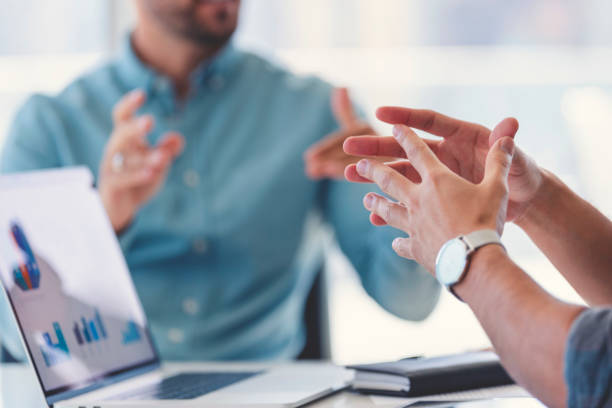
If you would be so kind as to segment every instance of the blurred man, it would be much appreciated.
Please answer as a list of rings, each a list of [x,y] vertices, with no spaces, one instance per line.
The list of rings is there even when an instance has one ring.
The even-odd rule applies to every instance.
[[[95,173],[102,200],[122,246],[163,357],[169,359],[254,359],[295,358],[303,349],[305,336],[302,319],[306,297],[321,262],[316,220],[321,218],[333,228],[337,241],[358,272],[366,291],[390,312],[407,319],[423,320],[435,306],[439,291],[435,280],[413,262],[398,259],[389,248],[391,230],[376,231],[360,216],[356,199],[363,194],[363,189],[331,178],[341,177],[344,167],[355,159],[342,153],[342,142],[348,135],[365,133],[369,129],[354,112],[347,94],[316,78],[300,78],[256,56],[238,50],[229,42],[238,22],[239,1],[136,0],[138,22],[117,60],[75,81],[57,97],[34,96],[19,110],[0,160],[4,172],[86,164]],[[311,180],[305,176],[302,157],[306,151],[306,170]]]
[[[460,121],[431,111],[386,107],[378,110],[379,119],[395,124],[393,137],[357,137],[346,140],[345,151],[351,154],[373,156],[383,155],[402,159],[388,166],[368,159],[347,167],[346,177],[356,182],[374,181],[397,202],[372,192],[364,197],[364,203],[375,225],[392,225],[411,236],[394,240],[393,248],[402,257],[415,260],[423,265],[457,296],[469,305],[484,328],[504,365],[515,380],[550,407],[612,407],[612,281],[610,273],[612,264],[612,222],[551,173],[541,168],[528,156],[514,145],[513,139],[518,129],[518,122],[510,117],[499,123],[493,131],[476,124]],[[587,308],[558,300],[539,287],[508,255],[499,239],[507,220],[522,228],[592,308]],[[441,136],[442,140],[425,140],[418,137],[411,127]]]

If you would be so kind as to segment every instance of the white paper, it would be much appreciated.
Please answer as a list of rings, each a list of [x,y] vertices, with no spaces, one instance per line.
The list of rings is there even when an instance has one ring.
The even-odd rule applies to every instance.
[[[522,388],[516,385],[509,385],[507,386],[493,387],[473,390],[453,393],[440,394],[431,396],[426,396],[414,398],[403,398],[376,396],[369,397],[376,406],[391,407],[404,407],[410,404],[421,401],[438,401],[442,402],[447,401],[469,401],[485,399],[502,398],[519,398],[530,397],[530,394]]]

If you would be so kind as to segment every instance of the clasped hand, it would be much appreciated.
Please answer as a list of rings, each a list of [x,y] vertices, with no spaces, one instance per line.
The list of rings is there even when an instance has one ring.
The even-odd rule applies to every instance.
[[[376,113],[379,119],[395,124],[393,137],[360,136],[347,139],[343,147],[347,154],[370,157],[391,156],[402,160],[384,164],[374,160],[364,159],[346,168],[345,175],[350,182],[374,182],[393,200],[371,192],[364,197],[364,206],[371,212],[370,219],[375,226],[388,224],[405,232],[410,237],[395,239],[393,249],[401,256],[418,261],[432,273],[435,269],[435,258],[442,245],[452,238],[481,229],[494,229],[501,235],[505,222],[522,216],[541,184],[539,168],[513,144],[518,125],[515,119],[505,119],[492,132],[482,126],[460,121],[429,111],[422,111],[400,108],[382,108]],[[443,137],[442,140],[421,139],[409,126],[415,127]]]

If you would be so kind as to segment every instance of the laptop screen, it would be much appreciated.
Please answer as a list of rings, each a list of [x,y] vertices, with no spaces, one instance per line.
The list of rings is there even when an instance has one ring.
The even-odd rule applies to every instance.
[[[158,362],[145,317],[116,237],[110,225],[96,191],[90,187],[92,178],[89,171],[75,170],[44,172],[0,177],[0,277],[16,318],[29,354],[47,397],[61,393],[79,390],[134,369]]]

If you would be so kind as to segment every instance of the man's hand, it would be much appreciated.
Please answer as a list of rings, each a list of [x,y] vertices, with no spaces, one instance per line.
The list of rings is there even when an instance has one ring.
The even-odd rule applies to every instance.
[[[374,130],[366,123],[358,118],[354,111],[353,106],[346,88],[336,88],[333,92],[331,98],[331,105],[334,116],[341,127],[340,130],[327,136],[322,140],[309,148],[304,155],[306,174],[312,179],[332,178],[339,179],[343,178],[344,170],[347,165],[357,162],[360,158],[348,155],[343,150],[343,144],[346,139],[351,136],[367,134],[375,134]]]
[[[394,137],[412,166],[412,173],[407,177],[389,166],[372,160],[363,159],[356,166],[357,173],[361,178],[375,182],[388,195],[398,201],[393,201],[375,193],[369,193],[364,198],[364,206],[384,222],[409,234],[410,238],[399,238],[393,241],[393,249],[402,257],[413,259],[434,273],[436,255],[444,243],[460,235],[483,229],[494,229],[501,235],[505,221],[508,201],[508,186],[507,181],[514,151],[514,143],[512,137],[502,137],[490,148],[485,159],[482,181],[476,184],[458,176],[439,160],[428,145],[407,126],[397,124],[394,128]]]
[[[442,140],[424,140],[440,161],[457,174],[473,183],[479,183],[483,178],[486,157],[491,146],[498,140],[504,137],[514,137],[518,129],[518,122],[511,117],[502,121],[492,131],[483,126],[451,118],[433,111],[394,107],[384,107],[377,110],[377,117],[382,121],[393,124],[401,124],[442,137]],[[507,222],[519,219],[531,203],[542,183],[542,172],[533,160],[517,147],[509,176],[510,200],[507,217]],[[368,138],[348,138],[344,145],[345,153],[365,157],[391,156],[397,158],[406,158],[406,153],[393,137],[370,137]],[[419,177],[408,161],[398,161],[390,166],[409,177]],[[367,182],[360,178],[354,167],[350,166],[346,171],[346,177],[351,181]],[[382,220],[373,217],[373,223],[379,226]]]
[[[116,105],[113,112],[114,129],[106,146],[99,173],[99,191],[104,205],[115,231],[119,232],[129,224],[140,207],[159,191],[166,177],[172,162],[182,151],[184,143],[183,136],[173,132],[167,133],[155,147],[149,146],[146,137],[155,124],[151,115],[135,116],[136,111],[142,106],[146,97],[143,91],[135,90],[123,97]]]

